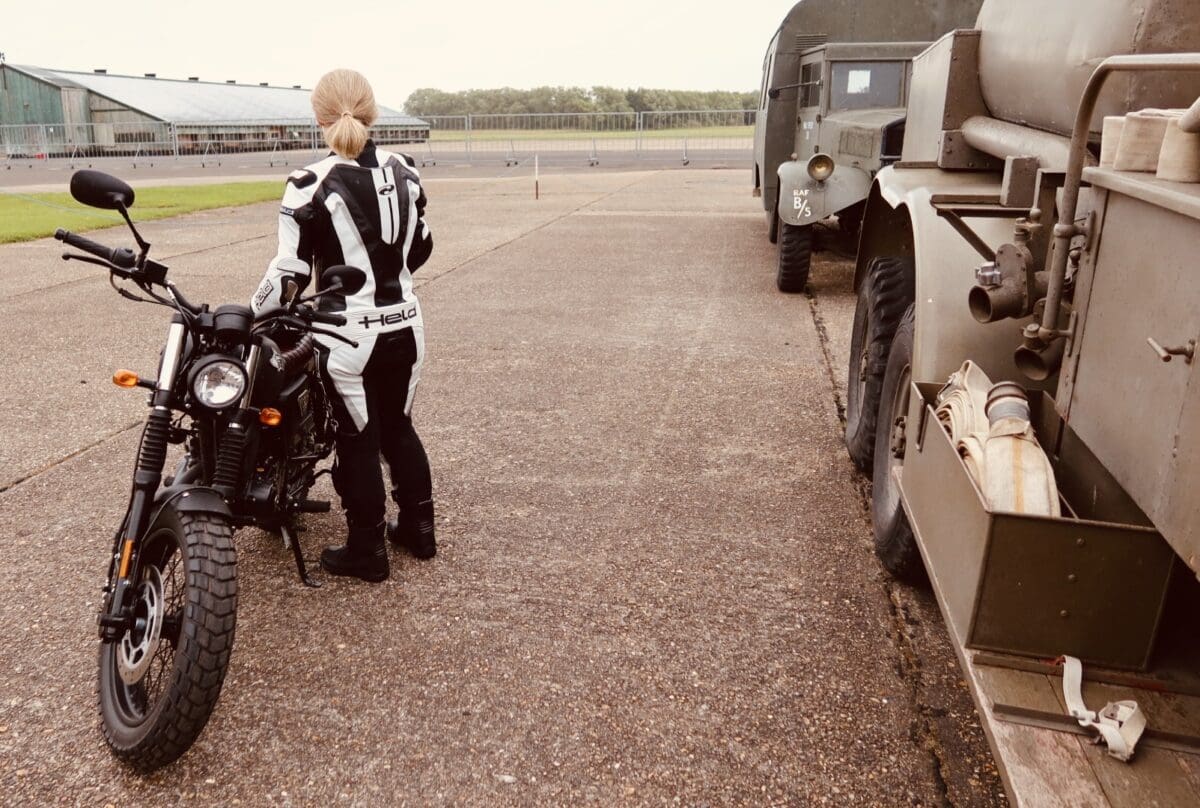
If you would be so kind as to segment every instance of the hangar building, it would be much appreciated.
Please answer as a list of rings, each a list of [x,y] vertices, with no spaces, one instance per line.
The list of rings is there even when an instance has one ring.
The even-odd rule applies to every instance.
[[[141,76],[112,75],[103,70],[79,72],[0,63],[0,140],[8,156],[64,155],[191,154],[309,148],[322,142],[310,109],[310,89],[201,80],[197,76],[182,80],[160,78],[151,72]],[[428,139],[429,123],[382,106],[372,134],[381,143],[421,143]]]

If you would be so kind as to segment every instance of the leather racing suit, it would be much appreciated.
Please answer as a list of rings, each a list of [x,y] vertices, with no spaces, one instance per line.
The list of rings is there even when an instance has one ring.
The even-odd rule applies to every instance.
[[[424,356],[424,329],[420,305],[412,286],[412,273],[428,260],[433,242],[424,217],[426,199],[413,158],[379,149],[370,141],[356,160],[332,155],[293,173],[287,179],[279,217],[279,248],[250,304],[256,312],[280,305],[288,280],[294,280],[302,290],[314,280],[320,292],[322,270],[344,264],[362,271],[344,274],[342,292],[321,298],[320,309],[345,314],[346,324],[333,330],[358,343],[357,348],[318,334],[321,369],[336,421],[336,455],[332,479],[344,507],[351,536],[375,534],[385,515],[385,491],[379,459],[381,453],[390,467],[394,496],[403,514],[427,509],[432,520],[432,486],[427,456],[411,422],[411,410]]]

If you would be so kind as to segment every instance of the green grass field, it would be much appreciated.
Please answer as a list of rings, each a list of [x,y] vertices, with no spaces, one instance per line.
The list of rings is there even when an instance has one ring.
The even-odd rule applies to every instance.
[[[636,131],[599,131],[562,129],[546,130],[493,130],[477,129],[470,132],[471,141],[546,140],[575,140],[633,138],[637,136]],[[744,138],[753,137],[754,126],[713,126],[706,127],[659,129],[644,130],[640,135],[645,139],[678,138]],[[430,139],[435,142],[460,141],[464,139],[464,132],[451,130],[432,130]]]
[[[67,193],[13,194],[0,189],[0,244],[48,237],[59,227],[74,232],[82,232],[122,224],[118,213],[86,207],[76,202]],[[283,182],[267,182],[240,182],[210,185],[149,187],[137,190],[131,216],[137,222],[160,219],[203,210],[247,204],[281,198]]]

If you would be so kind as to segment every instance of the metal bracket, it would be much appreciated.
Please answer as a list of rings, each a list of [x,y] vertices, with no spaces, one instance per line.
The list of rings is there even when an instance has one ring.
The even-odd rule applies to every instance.
[[[938,216],[945,219],[988,263],[995,262],[995,251],[965,223],[964,218],[991,218],[1010,219],[1029,214],[1029,209],[1022,207],[1008,207],[1000,204],[1000,197],[993,195],[962,195],[940,194],[931,196],[930,203]]]
[[[1032,709],[993,701],[991,714],[1000,721],[1095,738],[1097,734],[1079,725],[1077,720],[1068,715]],[[1200,737],[1168,732],[1146,728],[1141,737],[1140,745],[1156,747],[1200,756]]]
[[[1096,213],[1093,209],[1088,214],[1083,224],[1078,226],[1078,233],[1083,236],[1084,240],[1082,246],[1082,252],[1090,252],[1093,241],[1093,236],[1095,232],[1095,225]]]
[[[935,208],[938,216],[944,219],[989,263],[994,263],[996,255],[989,245],[964,222],[958,211],[944,208]]]
[[[1200,697],[1200,686],[1191,680],[1165,678],[1160,676],[1090,666],[1084,680],[1100,683],[1161,693]],[[1048,660],[1020,657],[997,653],[977,651],[972,654],[972,661],[974,665],[1006,669],[1053,676],[1062,676],[1063,665],[1056,660]]]

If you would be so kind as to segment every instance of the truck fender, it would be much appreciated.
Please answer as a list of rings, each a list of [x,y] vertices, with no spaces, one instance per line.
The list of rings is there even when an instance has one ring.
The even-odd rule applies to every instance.
[[[781,164],[778,170],[779,186],[778,210],[781,220],[790,225],[810,225],[860,202],[866,198],[871,186],[871,177],[866,171],[850,166],[837,166],[831,176],[823,182],[817,182],[809,176],[806,161],[789,161]]]
[[[867,268],[873,259],[880,256],[914,256],[912,225],[907,207],[903,204],[892,206],[883,197],[877,180],[872,185],[864,207],[852,289],[857,292],[865,275]]]
[[[937,194],[972,196],[999,194],[1001,175],[989,172],[951,172],[933,168],[896,169],[890,166],[879,172],[870,191],[863,221],[855,278],[856,289],[872,257],[912,254],[915,266],[915,323],[912,372],[914,381],[943,382],[969,357],[994,380],[1019,380],[1029,388],[1045,387],[1025,379],[1016,368],[1012,352],[1020,344],[1023,321],[1003,320],[983,326],[974,319],[967,304],[968,293],[975,284],[975,270],[984,260],[935,210],[930,200]],[[1015,219],[970,218],[970,227],[993,248],[1012,240]]]

